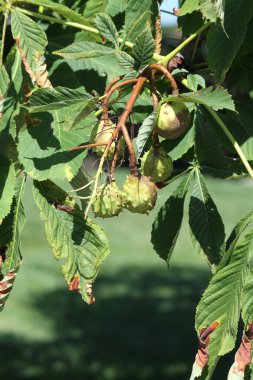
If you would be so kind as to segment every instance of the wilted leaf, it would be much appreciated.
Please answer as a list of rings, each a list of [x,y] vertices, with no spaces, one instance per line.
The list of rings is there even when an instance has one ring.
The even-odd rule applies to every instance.
[[[83,214],[75,202],[60,188],[50,181],[45,181],[41,182],[35,181],[33,190],[34,198],[41,213],[41,217],[45,223],[46,235],[55,257],[57,260],[64,259],[65,263],[62,267],[63,274],[68,284],[70,290],[78,290],[86,302],[90,303],[94,302],[94,297],[90,289],[90,285],[92,285],[96,278],[100,267],[102,263],[109,254],[109,248],[108,241],[103,231],[100,227],[90,220],[85,220]]]

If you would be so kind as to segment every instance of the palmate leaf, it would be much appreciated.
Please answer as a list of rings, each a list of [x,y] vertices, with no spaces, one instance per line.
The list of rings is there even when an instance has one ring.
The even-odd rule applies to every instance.
[[[90,303],[94,302],[94,298],[87,287],[92,284],[97,276],[100,266],[109,253],[108,239],[101,228],[90,220],[85,220],[83,214],[77,205],[68,196],[63,190],[50,181],[45,181],[41,182],[35,181],[33,190],[34,198],[41,213],[41,217],[45,223],[46,235],[55,257],[57,260],[64,259],[65,263],[62,267],[62,271],[70,289],[79,291],[86,302]]]
[[[136,40],[133,48],[132,55],[135,60],[135,64],[134,67],[137,71],[141,71],[142,70],[151,62],[155,49],[155,42],[152,35],[150,28],[151,27],[146,27],[140,35]]]
[[[29,17],[25,15],[15,8],[12,8],[11,27],[13,37],[16,41],[19,48],[24,65],[29,67],[34,74],[40,58],[44,53],[47,42],[47,38],[45,33],[41,27]]]
[[[155,219],[152,227],[151,240],[154,249],[160,257],[164,260],[169,264],[170,259],[178,237],[180,230],[182,222],[183,217],[184,201],[190,185],[193,175],[194,171],[187,174],[173,193],[161,208],[158,213]]]
[[[24,165],[26,172],[32,177],[39,180],[44,180],[50,178],[62,179],[66,178],[70,181],[78,171],[82,164],[83,160],[87,154],[87,150],[80,150],[72,152],[68,152],[69,149],[82,143],[88,143],[91,130],[94,125],[88,123],[86,128],[82,125],[83,129],[78,125],[72,128],[67,124],[65,119],[67,111],[59,110],[61,111],[53,111],[53,117],[49,114],[38,114],[35,119],[31,120],[29,125],[29,120],[24,121],[19,136],[19,140],[18,149],[20,162]]]
[[[207,39],[208,59],[209,66],[215,73],[218,82],[222,82],[240,47],[244,40],[247,30],[247,26],[252,16],[253,8],[252,0],[243,0],[239,1],[235,0],[230,0],[225,2],[224,23],[224,31],[222,25],[213,25],[208,33]]]
[[[11,161],[4,157],[0,155],[0,223],[1,225],[2,221],[10,211],[11,206],[15,191],[15,169],[14,165]]]
[[[190,102],[198,104],[202,104],[209,107],[213,108],[215,111],[223,109],[227,109],[233,111],[235,111],[234,103],[231,96],[225,88],[219,87],[215,88],[211,86],[205,89],[202,89],[196,92],[184,93],[177,96],[169,96],[164,99],[164,101],[186,102]]]
[[[25,220],[25,216],[22,201],[25,183],[25,176],[20,177],[16,183],[15,196],[12,204],[10,213],[5,218],[0,226],[0,275],[0,310],[1,312],[12,288],[13,282],[22,260],[20,249],[20,235],[24,226]]]
[[[209,361],[208,363],[209,369],[213,366],[217,358],[227,353],[232,350],[235,344],[240,313],[240,301],[242,292],[248,272],[248,261],[252,253],[253,235],[252,229],[244,238],[241,242],[237,244],[235,249],[229,253],[226,266],[222,266],[212,278],[209,285],[202,298],[197,308],[196,321],[196,329],[199,335],[203,329],[205,329],[216,322],[216,329],[211,333],[208,348]]]
[[[98,13],[100,14],[96,14],[96,17],[94,21],[97,29],[99,30],[101,34],[106,40],[110,42],[116,47],[119,45],[118,40],[119,36],[115,25],[113,21],[110,16],[105,13]]]
[[[72,21],[86,25],[90,25],[89,21],[84,17],[81,15],[72,10],[71,8],[64,5],[58,2],[47,0],[22,0],[22,3],[25,3],[34,5],[38,6],[42,6],[55,12]]]
[[[25,106],[31,113],[46,112],[62,109],[64,107],[68,107],[74,105],[79,105],[77,104],[83,105],[87,104],[89,100],[94,98],[86,92],[63,87],[55,87],[57,88],[45,89],[40,89],[34,92],[30,98],[28,105]]]
[[[197,253],[201,254],[208,262],[214,271],[224,253],[224,241],[225,237],[224,226],[221,218],[216,206],[211,197],[206,186],[205,181],[198,167],[195,170],[195,182],[190,200],[189,211],[189,223],[193,245]]]

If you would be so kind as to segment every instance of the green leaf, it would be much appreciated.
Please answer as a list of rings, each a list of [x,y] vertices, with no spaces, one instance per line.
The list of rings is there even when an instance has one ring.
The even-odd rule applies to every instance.
[[[231,251],[235,248],[235,246],[237,243],[242,234],[253,220],[253,212],[251,212],[248,214],[239,221],[234,228],[231,233],[226,243],[226,250],[230,252]]]
[[[253,133],[252,128],[253,108],[253,101],[248,99],[243,99],[245,100],[236,102],[236,106],[237,114],[233,113],[227,113],[227,115],[220,115],[223,119],[229,130],[232,134],[240,146],[247,160],[253,161]],[[234,151],[230,143],[231,150]]]
[[[208,191],[203,177],[198,168],[195,168],[195,184],[191,195],[189,209],[189,224],[192,236],[193,245],[197,253],[201,254],[208,262],[214,271],[224,253],[224,241],[225,237],[224,226],[221,218],[216,206],[211,197]]]
[[[78,171],[82,164],[83,160],[87,154],[87,150],[79,150],[72,152],[68,152],[68,149],[83,143],[88,143],[92,125],[88,125],[86,128],[80,129],[78,125],[70,130],[69,125],[67,125],[65,120],[66,114],[62,111],[53,111],[53,117],[49,114],[38,114],[37,118],[33,120],[33,124],[28,124],[24,123],[19,135],[19,141],[18,148],[20,161],[24,166],[27,173],[32,177],[39,180],[44,180],[50,178],[62,179],[66,178],[70,181]]]
[[[209,66],[215,73],[218,82],[222,82],[234,59],[240,47],[244,40],[247,30],[247,26],[252,16],[253,7],[251,0],[243,0],[239,1],[235,0],[226,0],[224,16],[224,31],[222,26],[218,24],[212,26],[208,33],[207,39],[208,59]]]
[[[103,37],[108,41],[109,41],[116,47],[118,47],[118,38],[119,38],[117,30],[115,25],[110,16],[104,13],[100,13],[96,15],[95,22],[96,27],[100,32]]]
[[[82,212],[72,199],[60,188],[50,181],[45,181],[41,182],[35,181],[33,191],[34,198],[41,213],[42,220],[45,222],[45,227],[47,238],[57,260],[64,259],[65,263],[62,267],[62,271],[70,289],[74,289],[79,291],[85,301],[89,303],[93,302],[93,297],[87,291],[87,285],[91,285],[95,280],[101,265],[109,253],[109,247],[108,240],[102,229],[90,220],[85,220]]]
[[[130,41],[134,41],[140,34],[145,28],[148,24],[148,20],[149,20],[151,15],[153,4],[153,0],[144,0],[140,1],[132,0],[128,0],[126,7],[125,14],[125,26],[124,30],[125,34],[123,44],[126,40]]]
[[[10,80],[7,72],[4,66],[2,65],[0,68],[0,103],[1,105],[1,101],[5,96],[7,92],[10,82]]]
[[[146,143],[148,139],[151,135],[152,131],[153,130],[156,118],[156,114],[153,112],[144,120],[140,128],[139,129],[137,137],[135,143],[136,141],[137,151],[137,157],[140,158]]]
[[[190,14],[195,11],[199,10],[199,0],[186,0],[182,6],[180,8],[179,16],[183,16],[187,14]]]
[[[25,15],[15,8],[12,8],[11,27],[13,37],[16,41],[19,48],[21,52],[22,59],[25,65],[28,64],[33,73],[35,72],[40,58],[44,53],[47,42],[47,38],[45,33],[41,27],[29,17]]]
[[[203,88],[207,87],[206,86],[205,83],[205,79],[201,76],[197,74],[188,74],[187,77],[187,83],[188,87],[191,91],[195,91],[195,93],[198,89],[198,85],[199,86]]]
[[[231,96],[227,91],[227,90],[221,87],[216,88],[211,86],[210,87],[202,89],[196,92],[183,93],[177,96],[173,96],[171,95],[162,100],[165,102],[167,101],[184,102],[190,102],[198,104],[202,104],[209,107],[213,108],[216,112],[217,110],[226,109],[235,111],[234,103]]]
[[[83,14],[87,19],[90,19],[94,17],[97,13],[104,12],[107,2],[107,0],[87,0],[85,3],[85,8]]]
[[[80,201],[82,210],[84,212],[86,207],[89,200],[87,197],[90,195],[90,186],[87,186],[89,182],[88,179],[85,174],[82,167],[81,167],[78,172],[73,178],[71,181],[71,185],[73,188],[73,189],[78,197],[81,197]],[[87,199],[82,199],[85,198]]]
[[[225,155],[221,140],[213,121],[208,112],[204,108],[200,106],[197,110],[195,114],[195,151],[197,159],[202,168],[207,168],[208,174],[211,168],[217,169],[217,173],[213,172],[209,174],[216,175],[220,177],[224,176],[225,178],[233,176],[233,170],[230,168],[228,159]]]
[[[119,50],[116,51],[116,56],[119,64],[125,69],[129,71],[133,71],[134,69],[134,62],[135,64],[134,58],[127,53],[123,51]]]
[[[185,197],[188,191],[191,180],[193,175],[193,171],[192,171],[186,175],[173,193],[161,208],[158,213],[155,219],[152,227],[151,240],[154,249],[160,257],[164,260],[169,264],[170,259],[176,243],[180,230],[182,222],[183,216],[184,203]]]
[[[151,32],[150,27],[146,27],[140,35],[136,40],[133,49],[132,54],[135,61],[135,68],[138,72],[139,71],[143,70],[151,61],[155,50],[155,43]]]
[[[22,203],[22,199],[25,181],[25,176],[16,182],[16,194],[13,201],[10,213],[9,213],[0,226],[0,255],[1,259],[0,272],[0,311],[2,311],[12,289],[15,278],[20,266],[22,258],[20,250],[20,235],[24,226],[25,221],[25,217]]]
[[[58,2],[47,0],[22,0],[22,3],[32,4],[36,6],[42,6],[55,12],[72,21],[83,24],[84,25],[90,25],[90,23],[81,15],[80,15],[71,9],[71,8],[64,5]]]
[[[216,22],[218,18],[221,20],[223,26],[224,20],[224,16],[225,0],[199,0],[199,6],[200,10],[205,18],[211,22]]]
[[[107,75],[109,81],[118,76],[125,74],[126,72],[118,63],[116,57],[114,49],[105,46],[90,42],[79,42],[71,45],[55,53],[62,56],[68,60],[77,60],[75,61],[70,61],[69,64],[72,69],[76,71],[79,70],[94,70],[99,76],[104,77]]]
[[[94,99],[86,92],[75,90],[69,88],[59,87],[54,88],[46,88],[40,89],[34,92],[30,98],[27,106],[25,107],[32,113],[45,112],[57,110],[74,105],[78,105],[78,104],[82,105],[86,104],[90,100]]]
[[[123,13],[125,10],[127,3],[125,0],[108,0],[107,3],[107,5],[105,11],[108,14],[113,17],[120,13]]]
[[[86,119],[89,114],[94,111],[98,103],[98,98],[92,98],[90,99],[89,99],[81,105],[79,106],[77,110],[77,114],[73,122],[72,127],[74,127]]]
[[[245,285],[243,289],[241,303],[242,312],[242,317],[245,327],[246,331],[249,324],[253,324],[253,301],[252,303],[253,295],[253,270],[251,269],[248,274]]]
[[[235,344],[240,313],[240,301],[242,290],[244,286],[248,270],[247,266],[249,258],[252,253],[253,231],[251,230],[229,255],[226,266],[221,268],[212,278],[209,285],[202,298],[197,308],[196,321],[196,330],[200,336],[202,329],[207,329],[212,323],[217,323],[217,328],[211,333],[208,348],[209,361],[208,364],[211,368],[218,356],[222,356],[232,350]]]
[[[94,42],[87,42],[83,41],[85,42],[77,42],[70,45],[58,51],[55,51],[54,54],[56,54],[66,59],[67,60],[78,60],[91,58],[96,57],[103,56],[114,53],[114,49]]]
[[[15,191],[15,168],[14,164],[4,157],[0,155],[0,223],[1,225],[2,221],[10,211],[11,206]]]
[[[193,119],[193,126],[188,128],[186,132],[177,139],[173,140],[167,140],[165,139],[162,143],[162,145],[166,151],[167,152],[168,152],[172,159],[174,161],[180,158],[187,153],[194,144],[195,138],[195,122]]]
[[[19,178],[16,183],[15,196],[12,203],[11,210],[0,226],[0,246],[4,251],[5,255],[5,259],[1,268],[1,273],[4,277],[10,272],[17,270],[21,262],[22,258],[20,250],[20,235],[24,226],[25,220],[25,216],[22,201],[26,178],[23,175],[22,178]]]

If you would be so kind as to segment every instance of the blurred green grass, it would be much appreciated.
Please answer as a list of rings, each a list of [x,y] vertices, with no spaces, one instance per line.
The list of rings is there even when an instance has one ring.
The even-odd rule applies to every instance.
[[[30,181],[25,196],[27,223],[23,233],[22,243],[23,261],[12,292],[0,319],[0,334],[1,356],[0,375],[9,379],[54,379],[125,380],[130,379],[151,380],[160,379],[183,380],[188,379],[197,346],[197,340],[194,328],[194,311],[203,291],[208,284],[209,272],[206,263],[193,253],[186,218],[168,271],[166,264],[162,262],[153,250],[150,241],[150,232],[153,219],[161,206],[174,189],[174,184],[160,191],[157,208],[148,216],[134,215],[127,211],[118,217],[106,221],[97,220],[104,228],[110,240],[112,252],[103,267],[94,286],[97,302],[91,306],[84,304],[79,295],[68,291],[60,271],[60,264],[55,262],[45,237],[44,228],[39,218],[39,213],[32,199]],[[236,221],[251,210],[253,197],[252,184],[248,180],[222,181],[208,179],[208,188],[216,203],[229,233]],[[218,367],[218,378],[224,380],[229,360],[226,365]]]

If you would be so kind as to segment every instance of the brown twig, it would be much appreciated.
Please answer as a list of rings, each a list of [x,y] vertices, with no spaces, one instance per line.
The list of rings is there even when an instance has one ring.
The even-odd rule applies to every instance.
[[[153,103],[154,111],[158,105],[159,101],[155,84],[154,75],[153,71],[150,71],[149,76],[150,86],[152,95]],[[160,145],[159,138],[157,133],[154,128],[152,134],[152,140],[153,146],[158,148]]]
[[[120,81],[122,77],[120,76],[119,76],[115,78],[106,86],[104,94],[105,95],[109,92],[113,85],[119,81],[119,79]]]
[[[114,85],[111,88],[107,93],[104,99],[103,110],[103,114],[102,119],[107,120],[109,119],[109,113],[108,108],[109,100],[114,91],[115,91],[119,88],[120,88],[129,84],[137,83],[138,79],[129,79]]]
[[[115,180],[115,170],[118,157],[119,152],[120,150],[120,146],[122,142],[120,136],[120,132],[118,135],[118,139],[115,145],[115,151],[114,149],[113,159],[110,166],[109,174],[110,182],[116,181]]]
[[[178,87],[176,82],[175,80],[169,71],[163,66],[159,64],[151,64],[148,69],[152,71],[154,71],[153,70],[162,72],[167,78],[169,81],[171,85],[172,89],[172,95],[177,96],[179,93]]]
[[[130,114],[139,94],[143,86],[147,80],[147,78],[145,77],[140,77],[137,82],[135,87],[127,103],[124,111],[120,117],[116,128],[120,127],[122,131],[124,137],[129,151],[130,168],[131,174],[135,176],[138,176],[138,172],[136,158],[135,152],[125,124],[126,124],[127,119]]]
[[[92,143],[94,144],[89,144],[85,145],[77,146],[69,149],[68,152],[69,152],[81,149],[86,149],[87,147],[87,149],[99,146],[104,146],[102,145],[106,146],[108,144],[104,143]]]

